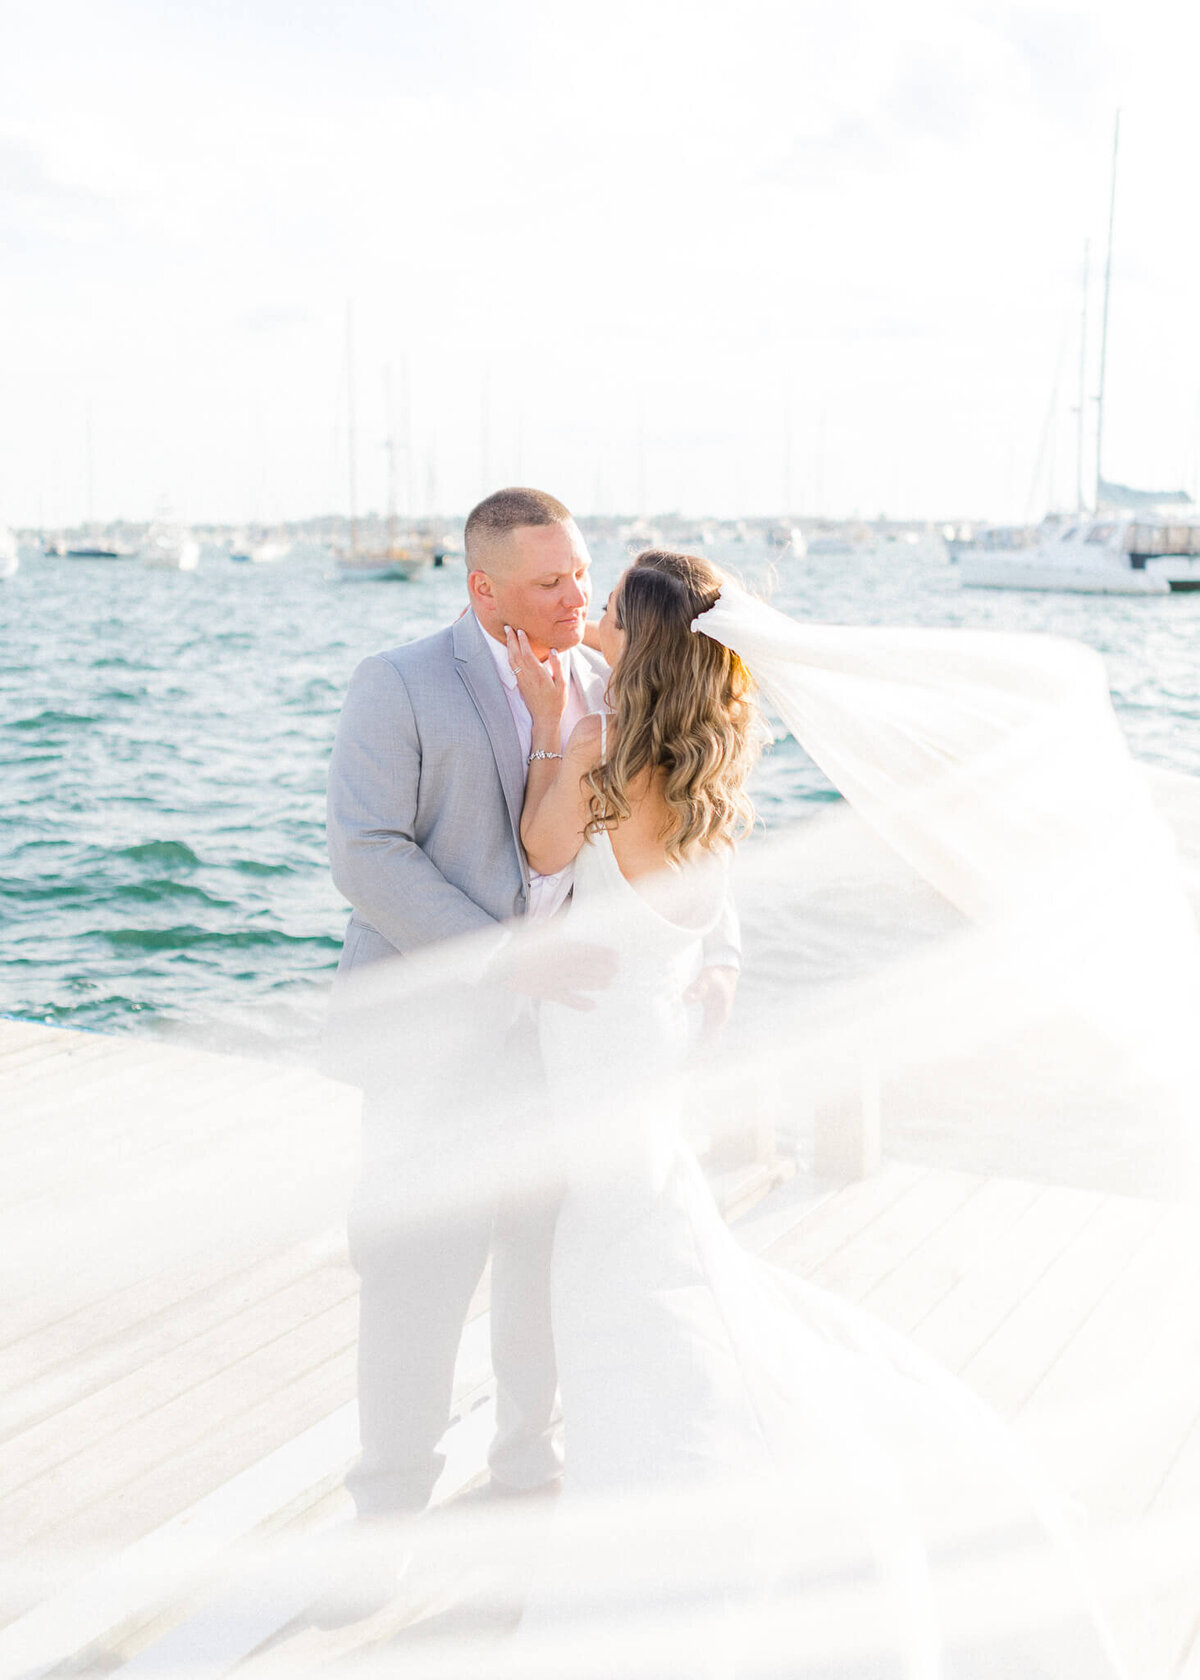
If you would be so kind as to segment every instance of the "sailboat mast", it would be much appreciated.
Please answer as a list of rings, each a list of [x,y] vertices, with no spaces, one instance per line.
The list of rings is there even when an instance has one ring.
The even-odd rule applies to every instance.
[[[1077,490],[1076,512],[1082,514],[1085,508],[1083,484],[1083,471],[1086,411],[1086,370],[1088,295],[1090,260],[1090,242],[1085,239],[1083,258],[1082,300],[1080,331],[1079,370],[1076,446]]]
[[[1119,109],[1115,116],[1110,191],[1109,219],[1104,291],[1102,311],[1102,325],[1097,410],[1096,477],[1096,509],[1100,508],[1103,465],[1102,454],[1107,338],[1112,264],[1113,238],[1120,118]]]
[[[353,305],[348,302],[346,313],[346,367],[347,389],[347,450],[350,550],[352,557],[358,553],[358,538],[356,504],[356,448],[353,331]]]
[[[86,528],[89,533],[94,532],[95,526],[94,499],[94,449],[92,404],[89,397],[85,407],[85,476]]]
[[[388,557],[394,557],[397,546],[397,491],[395,430],[393,412],[391,367],[389,363],[384,369],[384,398],[387,429],[388,493]]]

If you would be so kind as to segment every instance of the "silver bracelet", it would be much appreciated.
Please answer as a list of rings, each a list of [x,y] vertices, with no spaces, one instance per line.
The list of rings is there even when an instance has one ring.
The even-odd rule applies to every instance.
[[[536,760],[561,760],[564,755],[560,752],[550,752],[543,750],[530,751],[527,760],[527,764],[531,765]]]

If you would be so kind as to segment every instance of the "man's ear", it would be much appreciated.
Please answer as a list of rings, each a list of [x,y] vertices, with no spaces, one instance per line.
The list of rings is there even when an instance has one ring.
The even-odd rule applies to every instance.
[[[467,579],[468,591],[472,601],[477,601],[489,607],[494,607],[495,603],[491,579],[484,571],[476,570],[469,573]]]

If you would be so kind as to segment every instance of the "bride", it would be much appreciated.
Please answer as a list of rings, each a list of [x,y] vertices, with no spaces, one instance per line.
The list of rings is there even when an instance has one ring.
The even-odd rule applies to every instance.
[[[1116,1666],[1093,1616],[1060,1511],[1044,1497],[999,1423],[953,1380],[866,1315],[747,1255],[723,1223],[686,1136],[685,1071],[696,1033],[683,997],[699,966],[701,939],[725,905],[731,850],[752,821],[745,786],[762,732],[755,679],[784,716],[797,705],[819,753],[825,739],[820,666],[831,662],[820,635],[749,599],[702,558],[652,550],[626,569],[606,603],[597,642],[611,669],[607,714],[586,717],[558,751],[566,688],[556,655],[539,664],[522,632],[508,631],[509,660],[533,719],[533,749],[520,835],[533,868],[547,874],[575,864],[568,933],[617,951],[617,976],[590,1011],[544,1003],[539,1030],[568,1189],[557,1226],[552,1275],[553,1313],[566,1439],[566,1471],[553,1560],[538,1574],[516,1641],[520,1674],[670,1677],[839,1675],[1100,1677]],[[836,767],[869,810],[873,797],[894,846],[919,854],[942,891],[978,909],[979,885],[953,846],[940,866],[914,803],[864,773],[873,758],[870,703],[860,683],[861,738]],[[896,695],[875,697],[883,756],[909,793],[948,761],[947,733],[997,729],[996,719],[924,718],[898,754]],[[973,1566],[1017,1560],[1038,1584],[1038,1610],[1014,1605],[988,1636],[956,1611],[955,1582]],[[833,1578],[851,1594],[845,1615],[863,1620],[863,1652],[853,1660],[813,1665],[806,1618]],[[866,681],[887,679],[886,646],[864,651]],[[1021,721],[1017,695],[999,709],[1007,732]]]

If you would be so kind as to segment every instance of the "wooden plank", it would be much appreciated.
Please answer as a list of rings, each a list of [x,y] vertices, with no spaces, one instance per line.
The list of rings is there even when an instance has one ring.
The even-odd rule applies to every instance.
[[[808,1174],[797,1172],[771,1191],[769,1196],[735,1219],[732,1229],[740,1244],[754,1254],[769,1258],[776,1245],[796,1231],[802,1220],[810,1218],[818,1208],[832,1199],[837,1192],[833,1187],[816,1181]]]
[[[203,1101],[186,1108],[167,1102],[155,1105],[153,1115],[94,1110],[88,1124],[75,1129],[67,1143],[60,1133],[41,1134],[38,1144],[7,1160],[0,1209],[22,1207],[67,1196],[82,1183],[99,1193],[128,1179],[138,1170],[167,1155],[179,1161],[187,1154],[201,1155],[214,1149],[233,1131],[245,1137],[248,1116],[242,1106],[243,1088],[203,1092]],[[253,1125],[260,1131],[268,1129],[273,1109],[282,1096],[268,1081],[252,1092],[259,1099],[253,1109]]]
[[[32,1372],[123,1329],[204,1291],[223,1278],[272,1263],[277,1254],[288,1251],[275,1245],[255,1254],[231,1254],[219,1248],[182,1263],[155,1263],[147,1256],[140,1276],[116,1290],[105,1283],[98,1273],[77,1274],[60,1284],[0,1300],[0,1389],[10,1384],[18,1371]],[[329,1230],[314,1236],[305,1236],[287,1249],[319,1252],[332,1258],[344,1251],[344,1235],[340,1231]],[[27,1340],[34,1344],[28,1351],[22,1346]],[[41,1352],[35,1345],[45,1338]]]
[[[323,1416],[293,1439],[258,1458],[185,1510],[178,1511],[118,1553],[0,1631],[0,1672],[21,1672],[23,1680],[37,1680],[68,1657],[103,1644],[106,1652],[136,1636],[138,1629],[160,1624],[165,1585],[180,1599],[177,1570],[185,1565],[185,1578],[201,1573],[238,1539],[277,1525],[283,1516],[311,1509],[342,1476],[357,1446],[356,1407],[350,1402]],[[453,1423],[443,1442],[447,1462],[434,1493],[434,1503],[445,1502],[482,1473],[487,1442],[494,1427],[490,1409],[477,1404],[486,1393],[490,1325],[485,1312],[468,1322],[456,1366]],[[239,1624],[229,1626],[227,1601],[220,1601],[156,1644],[146,1661],[159,1672],[198,1640],[205,1644],[214,1663],[237,1661]],[[312,1593],[307,1581],[299,1603],[293,1590],[264,1596],[253,1619],[255,1645],[286,1624]],[[96,1651],[99,1668],[110,1668],[113,1658]]]
[[[291,1379],[235,1415],[224,1417],[212,1433],[191,1432],[193,1439],[153,1463],[123,1466],[133,1472],[119,1485],[93,1486],[95,1497],[33,1535],[30,1543],[42,1550],[87,1557],[124,1548],[175,1515],[188,1502],[203,1497],[354,1399],[355,1387],[355,1349],[343,1347],[312,1367],[295,1370]],[[8,1534],[6,1522],[0,1532],[6,1542]]]
[[[237,1310],[236,1303],[224,1302],[225,1312],[208,1328],[201,1328],[176,1345],[149,1354],[143,1359],[123,1357],[111,1381],[71,1398],[68,1385],[59,1406],[0,1445],[0,1506],[9,1494],[36,1481],[45,1499],[53,1485],[53,1472],[68,1462],[78,1467],[81,1442],[87,1442],[87,1451],[107,1451],[114,1437],[129,1430],[219,1373],[264,1349],[281,1334],[281,1328],[304,1323],[338,1305],[347,1307],[347,1324],[325,1323],[344,1340],[352,1330],[356,1280],[344,1268],[320,1267]]]
[[[1065,1485],[1088,1499],[1091,1506],[1117,1515],[1146,1511],[1166,1473],[1164,1454],[1191,1418],[1179,1418],[1182,1328],[1191,1326],[1200,1285],[1200,1237],[1193,1214],[1177,1208],[1160,1208],[1151,1234],[1073,1336],[1066,1342],[1018,1415],[1022,1433],[1048,1461],[1060,1468]],[[1197,1355],[1185,1405],[1200,1412],[1200,1359]],[[1174,1380],[1163,1374],[1172,1365],[1177,1371]]]
[[[106,1059],[104,1077],[83,1083],[68,1073],[69,1099],[44,1092],[24,1111],[22,1144],[0,1189],[0,1202],[14,1205],[39,1192],[22,1183],[22,1176],[37,1178],[39,1168],[51,1167],[51,1182],[70,1184],[94,1169],[87,1158],[90,1151],[98,1160],[119,1159],[121,1149],[147,1155],[201,1141],[208,1131],[229,1131],[238,1116],[248,1112],[263,1118],[287,1105],[289,1094],[302,1097],[319,1076],[302,1069],[283,1070],[264,1064],[192,1065],[186,1060],[136,1062],[124,1057]],[[330,1086],[326,1095],[336,1107],[336,1093],[350,1088]]]
[[[971,1174],[933,1171],[916,1180],[851,1237],[806,1272],[811,1282],[854,1302],[860,1300],[882,1276],[888,1276],[928,1242],[930,1232],[936,1232],[967,1205],[979,1191],[980,1181]]]
[[[1152,1233],[1157,1211],[1153,1205],[1122,1198],[1108,1198],[1069,1236],[1030,1287],[960,1369],[962,1379],[1006,1416],[1015,1416],[1063,1348]]]
[[[1004,1239],[979,1255],[979,1263],[946,1293],[912,1326],[911,1335],[916,1344],[951,1370],[960,1372],[992,1333],[1032,1289],[1071,1237],[1096,1214],[1104,1199],[1097,1192],[1045,1190],[1010,1227]]]
[[[15,1131],[19,1115],[12,1105],[24,1094],[56,1074],[65,1066],[78,1070],[87,1064],[126,1054],[125,1048],[117,1041],[97,1035],[78,1035],[79,1043],[65,1043],[40,1039],[18,1048],[0,1049],[0,1114],[3,1118],[3,1130],[10,1135]]]
[[[0,1671],[36,1680],[122,1626],[139,1626],[154,1616],[182,1561],[199,1574],[221,1557],[230,1546],[270,1521],[294,1500],[297,1486],[318,1487],[329,1478],[332,1466],[343,1467],[356,1448],[353,1407],[345,1406],[259,1460],[236,1477],[141,1537],[138,1542],[74,1581],[0,1631]]]
[[[1200,1581],[1198,1581],[1191,1606],[1190,1626],[1186,1627],[1183,1639],[1171,1680],[1200,1680],[1200,1613],[1195,1609],[1200,1602]]]
[[[104,1053],[91,1054],[67,1045],[52,1059],[36,1062],[25,1079],[14,1080],[14,1093],[20,1105],[8,1111],[11,1119],[27,1123],[35,1119],[49,1121],[55,1114],[76,1115],[91,1100],[99,1100],[105,1091],[112,1090],[119,1081],[152,1068],[166,1078],[174,1060],[171,1051],[149,1040],[132,1038],[128,1040],[104,1039]]]
[[[986,1264],[989,1250],[1006,1239],[1012,1228],[1043,1192],[1040,1186],[1019,1181],[981,1180],[965,1202],[903,1258],[899,1264],[884,1272],[862,1296],[860,1303],[904,1335],[979,1266]]]
[[[249,1301],[273,1294],[277,1289],[323,1265],[346,1263],[344,1233],[333,1230],[245,1262],[217,1253],[207,1265],[168,1269],[36,1327],[0,1348],[0,1440],[20,1422],[62,1403],[59,1379],[65,1370],[70,1372],[78,1394],[103,1385],[115,1371],[132,1367],[150,1354],[181,1342]]]
[[[290,1568],[250,1572],[218,1598],[122,1666],[120,1675],[139,1680],[168,1672],[201,1673],[209,1680],[231,1673],[276,1635],[301,1619],[304,1611],[329,1584],[319,1549],[297,1547]],[[485,1472],[487,1448],[494,1430],[494,1407],[484,1403],[461,1417],[442,1440],[446,1463],[430,1500],[430,1510],[444,1506]],[[282,1651],[277,1646],[266,1666],[277,1671],[281,1657],[297,1672],[363,1654],[364,1638],[372,1648],[378,1643],[378,1623],[374,1618],[369,1629],[360,1624],[327,1631],[308,1628],[296,1634]],[[385,1623],[407,1623],[426,1606],[410,1604],[403,1595],[382,1613]]]
[[[928,1176],[928,1169],[891,1164],[872,1178],[854,1183],[836,1193],[767,1250],[767,1257],[775,1263],[802,1274],[809,1273],[847,1242],[922,1178]]]
[[[130,1115],[134,1124],[152,1116],[151,1098],[161,1105],[164,1093],[170,1094],[165,1112],[184,1114],[206,1104],[210,1097],[221,1091],[249,1091],[267,1082],[294,1083],[316,1082],[336,1090],[348,1091],[306,1067],[164,1046],[140,1039],[121,1044],[105,1057],[81,1067],[70,1061],[31,1083],[20,1104],[22,1125],[28,1130],[36,1119],[38,1128],[66,1132],[79,1125],[86,1127],[97,1109],[110,1110],[115,1116]]]
[[[1177,1452],[1152,1499],[1151,1510],[1186,1510],[1200,1516],[1200,1382],[1192,1395],[1197,1414],[1181,1442]]]
[[[5,1057],[29,1047],[56,1046],[70,1040],[81,1040],[87,1038],[98,1038],[106,1036],[71,1032],[39,1023],[2,1019],[0,1023],[0,1057]]]
[[[48,1195],[29,1199],[9,1211],[0,1230],[0,1271],[7,1273],[7,1287],[50,1286],[59,1292],[79,1272],[95,1266],[110,1289],[130,1281],[144,1266],[146,1253],[170,1264],[222,1244],[257,1251],[269,1240],[282,1244],[339,1219],[349,1199],[354,1169],[355,1128],[316,1093],[301,1106],[290,1105],[257,1130],[232,1112],[220,1145],[189,1155],[167,1147],[143,1159],[101,1190],[93,1176]],[[270,1196],[260,1193],[266,1182],[274,1186]],[[188,1209],[188,1220],[180,1222],[180,1209]]]
[[[1119,1602],[1110,1611],[1110,1623],[1114,1642],[1126,1665],[1130,1680],[1183,1680],[1200,1600],[1200,1580],[1194,1579],[1161,1587],[1143,1585],[1136,1593],[1123,1592]]]
[[[137,1501],[131,1489],[136,1482],[166,1484],[166,1498],[181,1505],[195,1485],[188,1466],[210,1459],[223,1468],[213,1477],[217,1482],[244,1465],[244,1460],[227,1467],[230,1453],[236,1461],[245,1416],[262,1416],[262,1451],[267,1451],[303,1426],[292,1422],[296,1398],[312,1373],[330,1370],[348,1385],[353,1379],[356,1318],[352,1299],[347,1297],[251,1350],[130,1423],[118,1423],[100,1440],[86,1440],[75,1454],[62,1460],[32,1483],[24,1482],[0,1500],[0,1544],[20,1546],[61,1530],[67,1522],[78,1536],[78,1515],[89,1512],[88,1543],[107,1543],[109,1526],[118,1515],[123,1529]]]

